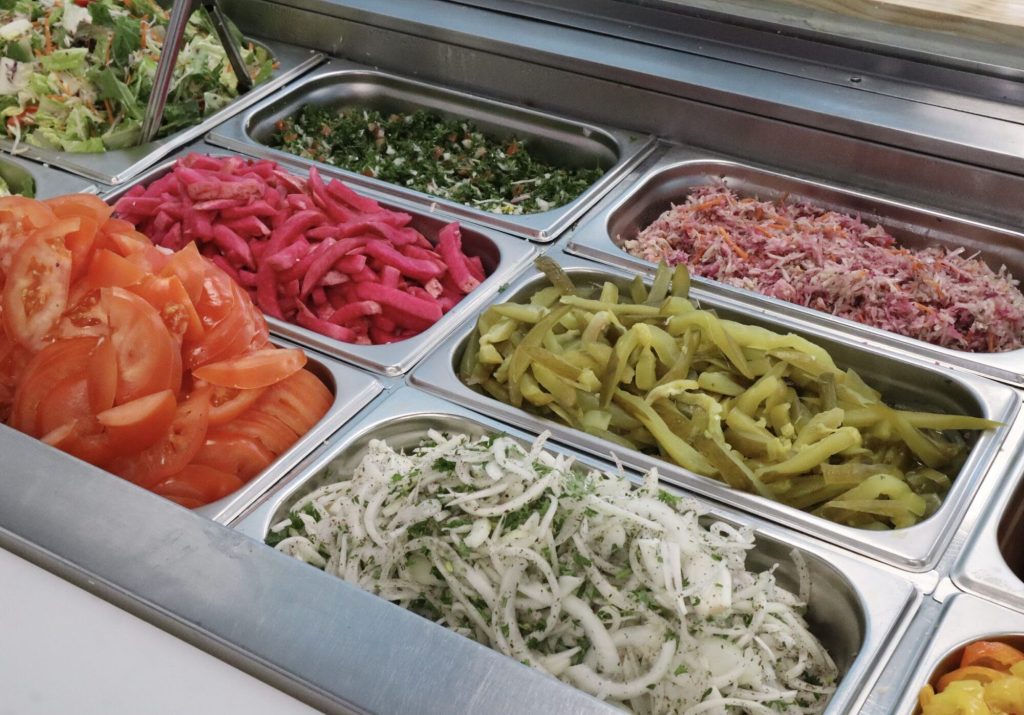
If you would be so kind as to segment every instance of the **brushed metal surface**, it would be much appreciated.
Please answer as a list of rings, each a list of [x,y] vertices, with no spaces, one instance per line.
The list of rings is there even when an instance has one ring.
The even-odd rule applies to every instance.
[[[337,579],[323,579],[323,574],[242,535],[10,429],[0,427],[0,546],[49,570],[325,712],[403,715],[590,713],[611,715],[620,711]]]
[[[926,684],[935,683],[940,676],[956,668],[963,647],[975,641],[996,639],[1005,640],[1018,647],[1024,646],[1024,614],[1010,610],[971,595],[962,593],[953,596],[945,603],[937,619],[922,616],[923,631],[918,642],[901,643],[893,657],[912,664],[904,690],[896,696],[887,712],[903,715],[915,715],[921,711],[917,706],[919,690]]]
[[[690,490],[909,571],[926,572],[933,568],[949,543],[983,477],[998,480],[1006,476],[991,469],[996,454],[1004,445],[1010,422],[1017,418],[1019,399],[1012,388],[977,376],[935,365],[911,353],[852,336],[845,330],[810,323],[694,288],[690,295],[703,307],[715,309],[721,317],[801,335],[827,349],[840,367],[853,368],[870,384],[881,391],[887,401],[909,407],[982,416],[1004,422],[1003,426],[980,435],[939,510],[930,518],[910,528],[882,532],[857,529],[840,525],[758,496],[733,490],[721,482],[697,475],[651,455],[623,448],[614,451],[631,468],[646,469],[657,466],[664,480]],[[466,386],[457,378],[454,367],[473,326],[465,325],[411,374],[412,384],[536,433],[549,429],[555,439],[596,455],[607,455],[610,446],[596,437],[499,402]],[[627,286],[630,274],[613,268],[599,268],[589,262],[564,254],[553,255],[576,281],[613,281]],[[529,295],[548,283],[542,274],[528,270],[502,297],[511,302]]]
[[[342,342],[295,324],[265,315],[271,333],[289,339],[303,346],[370,370],[381,375],[392,377],[404,374],[447,336],[457,325],[476,312],[523,269],[536,254],[538,249],[528,243],[492,229],[461,224],[462,247],[469,256],[480,256],[487,278],[431,327],[417,335],[396,343],[376,345],[360,345]],[[410,214],[413,218],[410,225],[433,242],[443,227],[458,218],[423,206],[402,201],[391,195],[384,195],[360,186],[358,192],[378,201],[385,208]],[[109,203],[114,203],[135,185],[146,185],[170,171],[175,161],[189,153],[197,152],[218,156],[239,156],[234,152],[196,142],[184,148],[165,161],[123,186],[106,192],[102,197]]]
[[[384,386],[371,376],[363,372],[325,357],[307,353],[307,368],[327,385],[333,396],[332,405],[321,419],[315,424],[290,447],[279,455],[268,467],[248,481],[241,489],[221,499],[196,509],[195,512],[220,523],[228,523],[251,503],[281,479],[293,467],[313,451],[342,425],[354,416],[383,391]],[[298,346],[276,338],[274,343],[283,348],[291,348]]]
[[[1021,545],[1024,527],[1024,435],[1019,435],[1017,449],[997,492],[980,513],[951,571],[951,577],[956,585],[964,590],[1004,605],[1024,614],[1024,549]]]
[[[653,275],[657,265],[626,252],[621,246],[673,205],[682,203],[693,188],[719,181],[740,196],[775,201],[785,197],[791,202],[804,201],[821,208],[859,216],[866,222],[880,225],[902,245],[915,249],[942,247],[951,250],[963,247],[966,256],[976,254],[995,271],[1005,264],[1014,277],[1024,278],[1024,234],[904,202],[897,198],[874,195],[809,178],[798,177],[723,158],[695,148],[681,147],[668,151],[615,202],[604,205],[571,234],[567,248],[570,253]],[[1024,384],[1024,349],[997,353],[975,353],[943,347],[774,298],[749,290],[694,276],[694,283],[709,291],[764,306],[813,322],[842,326],[849,331],[913,351],[1014,384]]]
[[[233,101],[198,124],[158,140],[130,148],[97,153],[72,153],[31,146],[23,142],[19,144],[18,155],[51,165],[109,186],[122,183],[181,146],[196,139],[227,118],[260,100],[319,64],[324,58],[320,53],[264,38],[253,39],[268,49],[280,63],[269,79]],[[0,138],[0,148],[11,151],[14,142],[6,138]]]
[[[852,712],[862,703],[883,662],[922,599],[919,590],[904,576],[816,541],[772,526],[763,520],[724,507],[712,506],[696,499],[711,510],[708,518],[754,528],[756,544],[748,557],[747,568],[757,571],[773,568],[781,586],[795,591],[799,578],[790,552],[795,548],[804,556],[811,574],[812,587],[806,616],[811,628],[835,660],[843,677],[826,713]],[[475,436],[501,431],[529,445],[534,437],[437,397],[409,387],[399,389],[337,435],[317,457],[234,524],[239,531],[261,541],[272,524],[286,517],[292,503],[325,483],[324,467],[339,459],[344,473],[357,466],[371,439],[386,439],[395,449],[416,446],[430,428],[452,433],[463,432]],[[582,467],[615,472],[610,464],[549,443],[546,450],[574,456]],[[316,570],[324,582],[338,580],[333,576]],[[631,472],[624,476],[637,485],[642,479]],[[666,487],[670,492],[691,497],[682,490]]]
[[[60,195],[75,193],[97,193],[97,188],[92,182],[70,173],[58,170],[43,164],[39,164],[4,153],[0,158],[0,175],[7,183],[13,193],[28,195],[38,199],[44,199]]]
[[[217,127],[207,138],[213,144],[298,166],[316,165],[324,173],[422,204],[439,207],[452,215],[540,242],[550,242],[581,215],[654,147],[653,137],[569,119],[371,69],[342,60],[332,60],[316,72],[261,102],[258,106]],[[390,112],[407,112],[422,108],[450,118],[470,119],[486,134],[499,137],[517,136],[528,141],[532,154],[553,164],[571,167],[600,165],[606,173],[572,202],[549,211],[520,215],[496,214],[373,178],[326,163],[309,160],[269,146],[276,121],[296,114],[306,104],[342,109],[355,106]]]

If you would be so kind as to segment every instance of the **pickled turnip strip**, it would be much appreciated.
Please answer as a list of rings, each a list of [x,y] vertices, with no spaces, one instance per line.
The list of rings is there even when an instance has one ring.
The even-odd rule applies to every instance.
[[[746,570],[747,555],[756,545],[752,530],[710,520],[700,503],[660,491],[655,471],[635,490],[620,476],[576,469],[570,459],[543,450],[544,435],[528,450],[506,436],[472,437],[434,432],[408,453],[395,451],[384,441],[372,440],[354,472],[348,459],[337,460],[315,479],[322,486],[294,503],[288,518],[271,526],[266,540],[276,548],[624,708],[639,713],[738,712],[821,713],[840,675],[830,656],[810,632],[802,614],[806,604],[777,584],[773,569],[756,573]],[[795,553],[802,594],[810,588],[807,564]]]
[[[440,230],[437,247],[411,225],[410,214],[388,210],[371,198],[360,195],[336,180],[325,182],[314,167],[307,180],[289,174],[272,162],[192,154],[177,162],[172,170],[146,187],[134,186],[114,205],[117,212],[160,245],[179,249],[192,240],[250,293],[257,305],[267,314],[343,341],[363,344],[400,342],[429,328],[486,278],[480,257],[464,254],[457,223]]]

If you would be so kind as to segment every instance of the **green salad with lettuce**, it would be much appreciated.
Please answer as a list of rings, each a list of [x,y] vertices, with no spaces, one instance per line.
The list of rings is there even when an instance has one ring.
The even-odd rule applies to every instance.
[[[0,111],[8,137],[38,147],[71,152],[100,152],[134,146],[140,142],[141,129],[168,23],[169,13],[152,0],[0,0]],[[187,26],[158,137],[196,124],[237,97],[237,79],[205,11],[194,12]],[[264,48],[243,43],[243,57],[257,84],[270,76],[275,61]]]

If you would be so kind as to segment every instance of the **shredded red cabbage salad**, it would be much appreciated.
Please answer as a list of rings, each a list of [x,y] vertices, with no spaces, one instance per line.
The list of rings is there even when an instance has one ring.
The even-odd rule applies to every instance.
[[[935,247],[919,250],[902,247],[882,227],[865,224],[859,218],[803,203],[771,202],[739,197],[723,185],[705,185],[691,192],[683,204],[673,206],[633,238],[620,244],[630,254],[654,262],[664,260],[671,265],[686,264],[693,275],[711,279],[945,347],[974,352],[1003,352],[1024,347],[1024,297],[1005,265],[994,271],[977,256],[964,256],[964,250]]]

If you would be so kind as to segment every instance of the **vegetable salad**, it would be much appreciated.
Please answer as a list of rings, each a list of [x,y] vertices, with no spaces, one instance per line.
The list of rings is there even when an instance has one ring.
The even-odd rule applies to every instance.
[[[8,136],[38,147],[71,152],[99,152],[133,146],[140,141],[141,128],[170,15],[153,0],[67,0],[0,0],[0,110]],[[205,11],[194,13],[187,26],[159,136],[164,136],[197,123],[237,97],[237,80]],[[243,57],[257,83],[268,78],[273,68],[273,60],[264,49],[250,45],[243,47]]]
[[[622,476],[577,470],[570,459],[543,450],[544,436],[527,448],[507,436],[472,437],[431,431],[420,445],[405,454],[376,439],[351,475],[337,462],[322,475],[326,485],[295,502],[289,518],[272,526],[266,540],[281,550],[597,696],[638,713],[731,712],[821,713],[834,690],[839,671],[802,616],[811,586],[808,571],[799,554],[794,555],[801,578],[799,596],[780,587],[772,570],[754,573],[744,563],[756,540],[751,530],[720,522],[706,522],[699,504],[659,490],[656,471],[636,490]]]
[[[532,155],[527,142],[514,138],[503,140],[485,135],[470,121],[447,119],[423,110],[401,114],[358,108],[343,111],[307,105],[297,115],[280,121],[272,145],[299,156],[323,162],[490,212],[502,214],[530,214],[554,209],[575,199],[604,173],[602,168],[570,168],[551,165]]]

